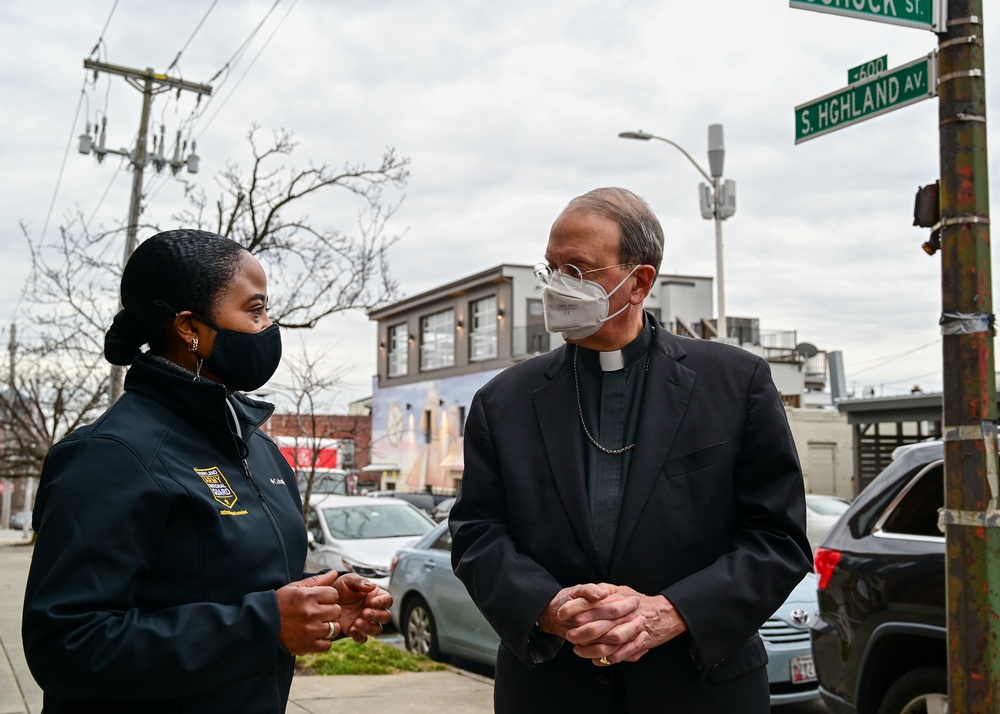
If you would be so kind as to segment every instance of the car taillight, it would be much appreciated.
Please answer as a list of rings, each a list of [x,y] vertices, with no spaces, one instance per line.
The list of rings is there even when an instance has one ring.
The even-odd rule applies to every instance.
[[[816,549],[814,560],[815,571],[818,576],[818,581],[817,586],[819,590],[825,590],[834,571],[840,560],[842,555],[840,551],[833,550],[820,547]]]

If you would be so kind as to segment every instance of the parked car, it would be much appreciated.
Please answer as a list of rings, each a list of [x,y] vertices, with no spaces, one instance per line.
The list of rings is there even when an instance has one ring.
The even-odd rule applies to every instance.
[[[393,490],[369,492],[366,496],[374,498],[393,498],[406,501],[419,508],[429,515],[431,515],[435,507],[440,503],[450,497],[449,496],[422,491],[416,492]]]
[[[393,559],[388,589],[394,600],[392,615],[394,623],[403,635],[408,650],[437,659],[460,657],[495,667],[499,637],[474,604],[462,582],[454,575],[451,564],[451,538],[446,519],[418,541],[401,549]],[[781,607],[759,630],[769,657],[768,671],[772,704],[799,702],[818,698],[808,629],[816,617],[816,576],[810,572],[799,584]]]
[[[315,472],[312,477],[311,495],[349,495],[349,474],[341,469],[328,469]],[[304,499],[308,476],[307,472],[298,472],[297,479],[300,494]]]
[[[391,611],[394,623],[403,635],[408,650],[440,660],[452,656],[462,657],[494,667],[499,638],[473,602],[464,585],[453,573],[451,562],[452,539],[446,519],[417,542],[400,550],[392,560],[391,575],[388,588],[395,604]]]
[[[358,573],[383,588],[387,586],[391,560],[398,549],[414,542],[434,527],[434,522],[419,509],[402,500],[330,495],[318,495],[311,498],[307,523],[309,543],[306,566],[311,572],[325,569],[346,570]]]
[[[806,494],[806,510],[807,537],[814,550],[837,521],[850,506],[850,502],[834,496],[815,494]]]
[[[811,634],[821,696],[830,712],[864,714],[910,714],[947,711],[947,663],[945,573],[945,539],[937,523],[943,504],[943,446],[939,440],[897,448],[890,463],[854,501],[816,550],[819,616]]]
[[[810,640],[810,628],[818,616],[817,595],[817,578],[815,573],[808,573],[799,583],[773,615],[760,627],[759,632],[768,656],[767,670],[770,690],[770,700],[772,705],[797,703],[818,699],[819,695]]]
[[[436,522],[440,522],[446,520],[450,513],[451,508],[457,499],[457,497],[450,497],[443,500],[432,509],[431,516]]]
[[[25,511],[16,511],[11,514],[10,521],[10,528],[16,530],[25,530],[26,524],[30,529],[30,513],[26,513]]]

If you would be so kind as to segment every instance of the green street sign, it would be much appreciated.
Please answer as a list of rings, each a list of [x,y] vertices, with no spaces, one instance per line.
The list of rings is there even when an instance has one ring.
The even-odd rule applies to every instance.
[[[795,107],[795,143],[797,144],[936,95],[936,54],[932,53],[915,61],[886,71],[847,87]]]
[[[947,0],[789,0],[790,8],[809,10],[886,23],[894,24],[937,32],[944,31],[943,26],[947,16]]]
[[[885,71],[887,68],[887,54],[848,70],[848,84],[853,84],[861,80]]]

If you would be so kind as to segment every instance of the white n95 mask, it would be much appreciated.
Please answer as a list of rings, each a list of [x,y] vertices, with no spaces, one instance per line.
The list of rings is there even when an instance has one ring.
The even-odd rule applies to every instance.
[[[599,330],[603,324],[625,311],[631,303],[627,303],[614,313],[609,315],[609,299],[629,278],[639,268],[637,264],[609,294],[600,284],[586,279],[569,278],[558,272],[553,274],[548,285],[543,288],[542,293],[545,327],[549,333],[561,333],[565,339],[581,339],[591,336]]]

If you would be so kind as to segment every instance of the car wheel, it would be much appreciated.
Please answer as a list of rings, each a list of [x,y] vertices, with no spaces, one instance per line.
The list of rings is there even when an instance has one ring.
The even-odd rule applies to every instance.
[[[438,644],[435,623],[429,607],[424,599],[419,596],[414,596],[408,604],[403,618],[405,643],[408,651],[429,657],[436,660],[441,659],[441,654]]]
[[[933,667],[925,667],[908,672],[893,683],[887,692],[879,709],[879,714],[946,714],[948,708],[947,685],[947,674],[945,670]]]

